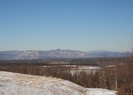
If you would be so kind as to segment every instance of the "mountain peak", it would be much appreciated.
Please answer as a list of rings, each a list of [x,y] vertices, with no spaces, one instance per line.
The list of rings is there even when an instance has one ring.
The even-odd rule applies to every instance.
[[[59,51],[62,49],[59,48],[55,50]]]
[[[43,51],[33,51],[35,50],[29,51],[31,50],[25,51],[1,51],[0,54],[0,60],[6,60],[21,59],[45,59],[49,58],[47,59],[51,58],[49,59],[56,58],[90,58],[103,57],[103,55],[106,55],[106,57],[119,57],[130,56],[131,52],[130,51],[127,56],[127,53],[128,52],[117,52],[105,51],[107,52],[103,51],[99,51],[85,52],[73,50],[67,50],[55,49],[57,50]]]

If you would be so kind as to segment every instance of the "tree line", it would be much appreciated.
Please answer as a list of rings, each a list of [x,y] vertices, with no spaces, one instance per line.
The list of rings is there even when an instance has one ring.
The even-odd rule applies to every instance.
[[[21,73],[26,74],[37,75],[46,76],[50,76],[58,78],[60,78],[71,81],[84,87],[93,88],[104,88],[112,90],[114,90],[118,91],[118,95],[133,95],[133,56],[126,58],[123,60],[118,60],[117,58],[109,61],[107,61],[107,59],[106,57],[99,60],[99,65],[101,69],[94,73],[88,73],[83,71],[72,74],[71,71],[71,69],[74,67],[62,65],[55,65],[45,66],[30,64],[29,65],[23,64],[15,64],[17,65],[11,64],[5,64],[0,65],[0,71],[7,71]],[[107,66],[107,62],[110,62],[108,64]],[[82,62],[81,60],[80,62]]]

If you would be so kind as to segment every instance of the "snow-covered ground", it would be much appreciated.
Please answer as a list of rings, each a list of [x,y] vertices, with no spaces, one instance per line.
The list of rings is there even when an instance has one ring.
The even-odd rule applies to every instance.
[[[56,78],[41,76],[36,76],[23,74],[7,72],[0,71],[0,95],[116,95],[115,92],[116,91],[105,90],[107,89],[85,88],[80,86],[69,81]]]
[[[73,76],[75,73],[86,72],[88,74],[92,73],[95,74],[98,70],[102,69],[100,67],[96,66],[75,66],[77,65],[73,66],[70,65],[70,69],[71,67],[70,71]]]

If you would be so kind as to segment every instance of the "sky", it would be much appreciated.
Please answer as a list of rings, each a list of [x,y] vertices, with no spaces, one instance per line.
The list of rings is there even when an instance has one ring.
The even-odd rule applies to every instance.
[[[74,50],[87,51],[98,50],[121,51],[130,51],[132,47],[130,43],[133,41],[131,36],[133,33],[133,0],[0,0],[0,51],[17,50],[51,50],[58,49],[67,50],[65,49]]]

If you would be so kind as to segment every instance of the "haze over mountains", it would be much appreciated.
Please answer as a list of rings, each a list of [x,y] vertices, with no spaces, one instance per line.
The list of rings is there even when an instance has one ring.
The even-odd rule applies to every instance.
[[[104,51],[94,51],[86,52],[74,50],[63,50],[58,49],[54,50],[44,51],[38,50],[34,50],[18,51],[0,51],[0,60],[12,60],[27,59],[47,59],[62,58],[93,58],[106,56],[107,57],[122,57],[127,56],[131,54],[131,52],[120,52]]]

